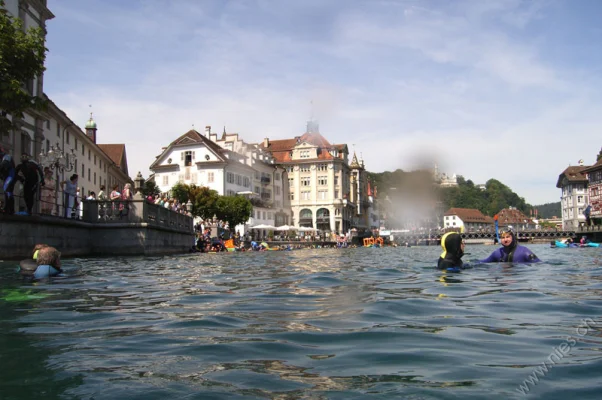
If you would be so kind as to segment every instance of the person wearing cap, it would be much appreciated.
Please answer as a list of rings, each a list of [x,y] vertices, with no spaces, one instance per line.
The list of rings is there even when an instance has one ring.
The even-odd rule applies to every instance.
[[[462,269],[464,265],[461,259],[464,254],[464,250],[465,244],[460,234],[456,232],[448,232],[441,237],[441,246],[443,250],[437,264],[437,268],[441,270],[455,270]]]
[[[481,263],[491,263],[495,262],[514,263],[532,263],[542,261],[532,252],[526,247],[518,244],[516,237],[513,231],[510,230],[500,233],[500,242],[502,246],[490,254],[490,256],[483,260],[480,260]]]

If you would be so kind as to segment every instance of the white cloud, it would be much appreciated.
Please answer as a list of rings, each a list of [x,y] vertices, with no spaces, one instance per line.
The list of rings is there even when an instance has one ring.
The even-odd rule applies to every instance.
[[[128,8],[120,4],[104,7],[104,2],[49,3],[57,18],[49,23],[49,58],[45,84],[50,97],[82,126],[88,117],[88,104],[93,104],[100,142],[126,142],[131,175],[140,170],[146,176],[148,167],[163,147],[193,126],[200,131],[208,124],[216,131],[238,132],[246,142],[292,137],[301,134],[311,113],[320,121],[321,132],[331,143],[345,143],[363,155],[368,171],[408,169],[436,160],[446,173],[457,173],[479,184],[495,177],[533,204],[556,201],[560,192],[554,187],[559,173],[580,158],[593,163],[599,147],[600,95],[590,88],[600,86],[600,72],[595,64],[554,64],[546,54],[545,30],[532,28],[532,21],[547,21],[549,7],[546,2],[498,1],[455,2],[442,6],[440,2],[336,2],[286,3],[263,0],[238,2],[146,2],[144,8]],[[83,26],[91,27],[76,49],[60,39],[81,31]],[[581,137],[576,143],[568,141],[569,134]]]

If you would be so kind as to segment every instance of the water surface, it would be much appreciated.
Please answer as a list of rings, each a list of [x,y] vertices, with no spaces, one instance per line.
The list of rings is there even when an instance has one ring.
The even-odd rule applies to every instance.
[[[602,382],[602,249],[551,249],[546,245],[528,245],[545,262],[532,266],[484,265],[453,275],[434,270],[439,247],[327,249],[253,253],[187,254],[181,256],[78,259],[65,260],[68,277],[35,283],[21,280],[11,262],[0,262],[0,391],[2,399],[377,399],[399,398],[422,399],[481,399],[486,398],[599,399]],[[465,260],[484,258],[495,246],[467,246]]]

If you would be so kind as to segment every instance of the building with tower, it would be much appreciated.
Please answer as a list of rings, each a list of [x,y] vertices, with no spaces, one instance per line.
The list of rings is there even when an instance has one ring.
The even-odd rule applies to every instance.
[[[320,134],[318,122],[309,121],[304,134],[290,139],[272,140],[266,137],[259,147],[268,152],[274,157],[276,164],[282,167],[288,172],[289,196],[292,212],[292,223],[297,227],[308,227],[343,234],[353,228],[364,229],[378,228],[378,219],[372,211],[368,190],[368,178],[363,161],[359,161],[354,153],[350,164],[348,160],[349,152],[346,144],[331,144]]]

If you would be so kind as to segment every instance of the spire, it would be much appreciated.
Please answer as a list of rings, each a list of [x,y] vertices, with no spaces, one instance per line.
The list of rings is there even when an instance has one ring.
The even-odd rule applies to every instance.
[[[96,142],[96,137],[97,125],[93,118],[93,114],[94,113],[90,112],[90,118],[85,125],[86,134],[95,144]],[[92,108],[91,104],[89,107]]]
[[[355,151],[354,151],[352,160],[350,164],[350,167],[353,168],[361,168],[361,166],[359,162],[358,161]]]

